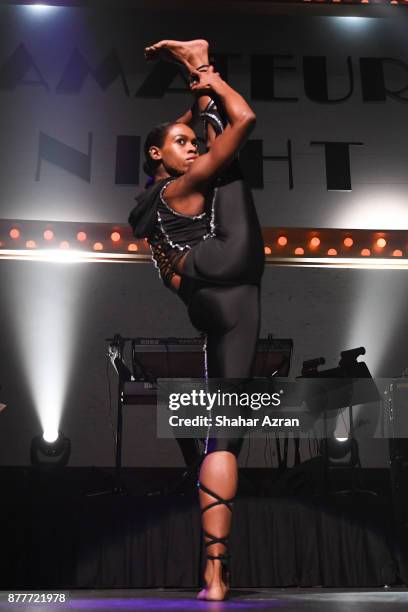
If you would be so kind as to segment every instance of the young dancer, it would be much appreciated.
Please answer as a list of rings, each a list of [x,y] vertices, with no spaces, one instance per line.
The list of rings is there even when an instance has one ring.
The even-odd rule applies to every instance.
[[[255,114],[242,96],[225,82],[208,62],[208,42],[201,40],[183,42],[166,40],[147,48],[145,52],[147,59],[165,58],[183,64],[190,73],[190,88],[196,99],[195,106],[175,123],[162,124],[151,131],[146,140],[144,149],[146,160],[144,168],[153,182],[138,199],[138,203],[128,219],[137,237],[147,237],[152,249],[152,255],[164,283],[179,295],[186,305],[192,325],[206,334],[206,377],[244,379],[251,377],[259,331],[260,311],[260,286],[264,265],[264,248],[260,226],[250,190],[243,179],[236,162],[237,155],[255,125]],[[199,475],[200,503],[207,556],[207,562],[204,575],[206,586],[198,595],[200,599],[223,600],[229,591],[227,542],[230,529],[233,499],[237,489],[237,459],[243,438],[213,438],[209,439]],[[207,152],[199,156],[197,135],[188,124],[194,119],[194,110],[199,112],[205,124],[207,140]]]

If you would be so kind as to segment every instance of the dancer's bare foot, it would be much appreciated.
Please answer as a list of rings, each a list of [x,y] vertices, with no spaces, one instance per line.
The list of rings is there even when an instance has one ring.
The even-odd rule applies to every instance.
[[[203,39],[195,39],[197,40],[187,41],[163,40],[145,48],[145,57],[147,61],[159,59],[163,59],[183,64],[190,72],[202,65],[209,63],[208,56],[208,52],[209,46],[207,41]]]
[[[229,591],[229,586],[223,579],[223,574],[220,562],[218,561],[208,561],[205,572],[204,577],[206,585],[197,595],[197,599],[211,601],[222,601],[226,599]],[[217,562],[217,568],[215,565]]]

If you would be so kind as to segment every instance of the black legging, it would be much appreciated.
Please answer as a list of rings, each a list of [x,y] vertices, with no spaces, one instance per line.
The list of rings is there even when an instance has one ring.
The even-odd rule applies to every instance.
[[[246,379],[251,377],[256,350],[260,321],[260,285],[239,285],[228,287],[224,287],[201,283],[183,278],[182,285],[182,293],[188,293],[188,314],[193,325],[207,335],[206,351],[207,355],[207,374],[209,378],[240,379]],[[243,440],[242,436],[238,438],[226,437],[210,437],[207,448],[207,452],[226,450],[231,452],[238,456],[242,446]]]

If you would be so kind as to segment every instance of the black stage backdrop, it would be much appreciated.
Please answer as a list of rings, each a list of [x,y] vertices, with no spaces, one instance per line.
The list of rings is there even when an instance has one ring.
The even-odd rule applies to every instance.
[[[0,524],[8,527],[3,532],[0,553],[0,587],[4,589],[57,588],[199,587],[203,560],[198,502],[193,491],[186,495],[137,495],[137,488],[141,494],[143,487],[132,475],[135,490],[124,495],[109,494],[108,480],[89,470],[82,471],[80,478],[59,474],[44,477],[31,472],[7,474],[3,471],[1,477],[5,494],[0,509]],[[230,542],[232,581],[234,587],[312,586],[337,587],[381,586],[407,581],[407,558],[400,552],[402,535],[395,530],[390,499],[384,492],[377,495],[333,496],[307,495],[268,497],[240,496],[235,504]],[[375,474],[376,482],[388,478],[386,474]],[[108,490],[104,495],[96,495],[98,488]],[[167,473],[160,476],[167,480],[172,477]],[[155,471],[150,471],[151,487]]]

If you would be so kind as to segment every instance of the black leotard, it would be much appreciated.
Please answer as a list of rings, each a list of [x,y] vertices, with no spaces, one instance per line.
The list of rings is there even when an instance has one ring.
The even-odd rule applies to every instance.
[[[233,163],[231,170],[215,182],[212,197],[208,198],[204,214],[193,217],[179,214],[169,208],[165,201],[165,187],[169,180],[158,181],[138,198],[138,205],[132,212],[129,220],[137,237],[147,236],[152,248],[153,257],[164,282],[169,286],[176,261],[187,253],[183,263],[182,279],[179,294],[186,304],[191,322],[200,331],[206,333],[206,375],[211,378],[249,378],[252,374],[260,323],[260,284],[264,266],[264,248],[260,226],[250,191]],[[237,455],[242,445],[242,438],[209,438],[208,452],[227,450]]]

